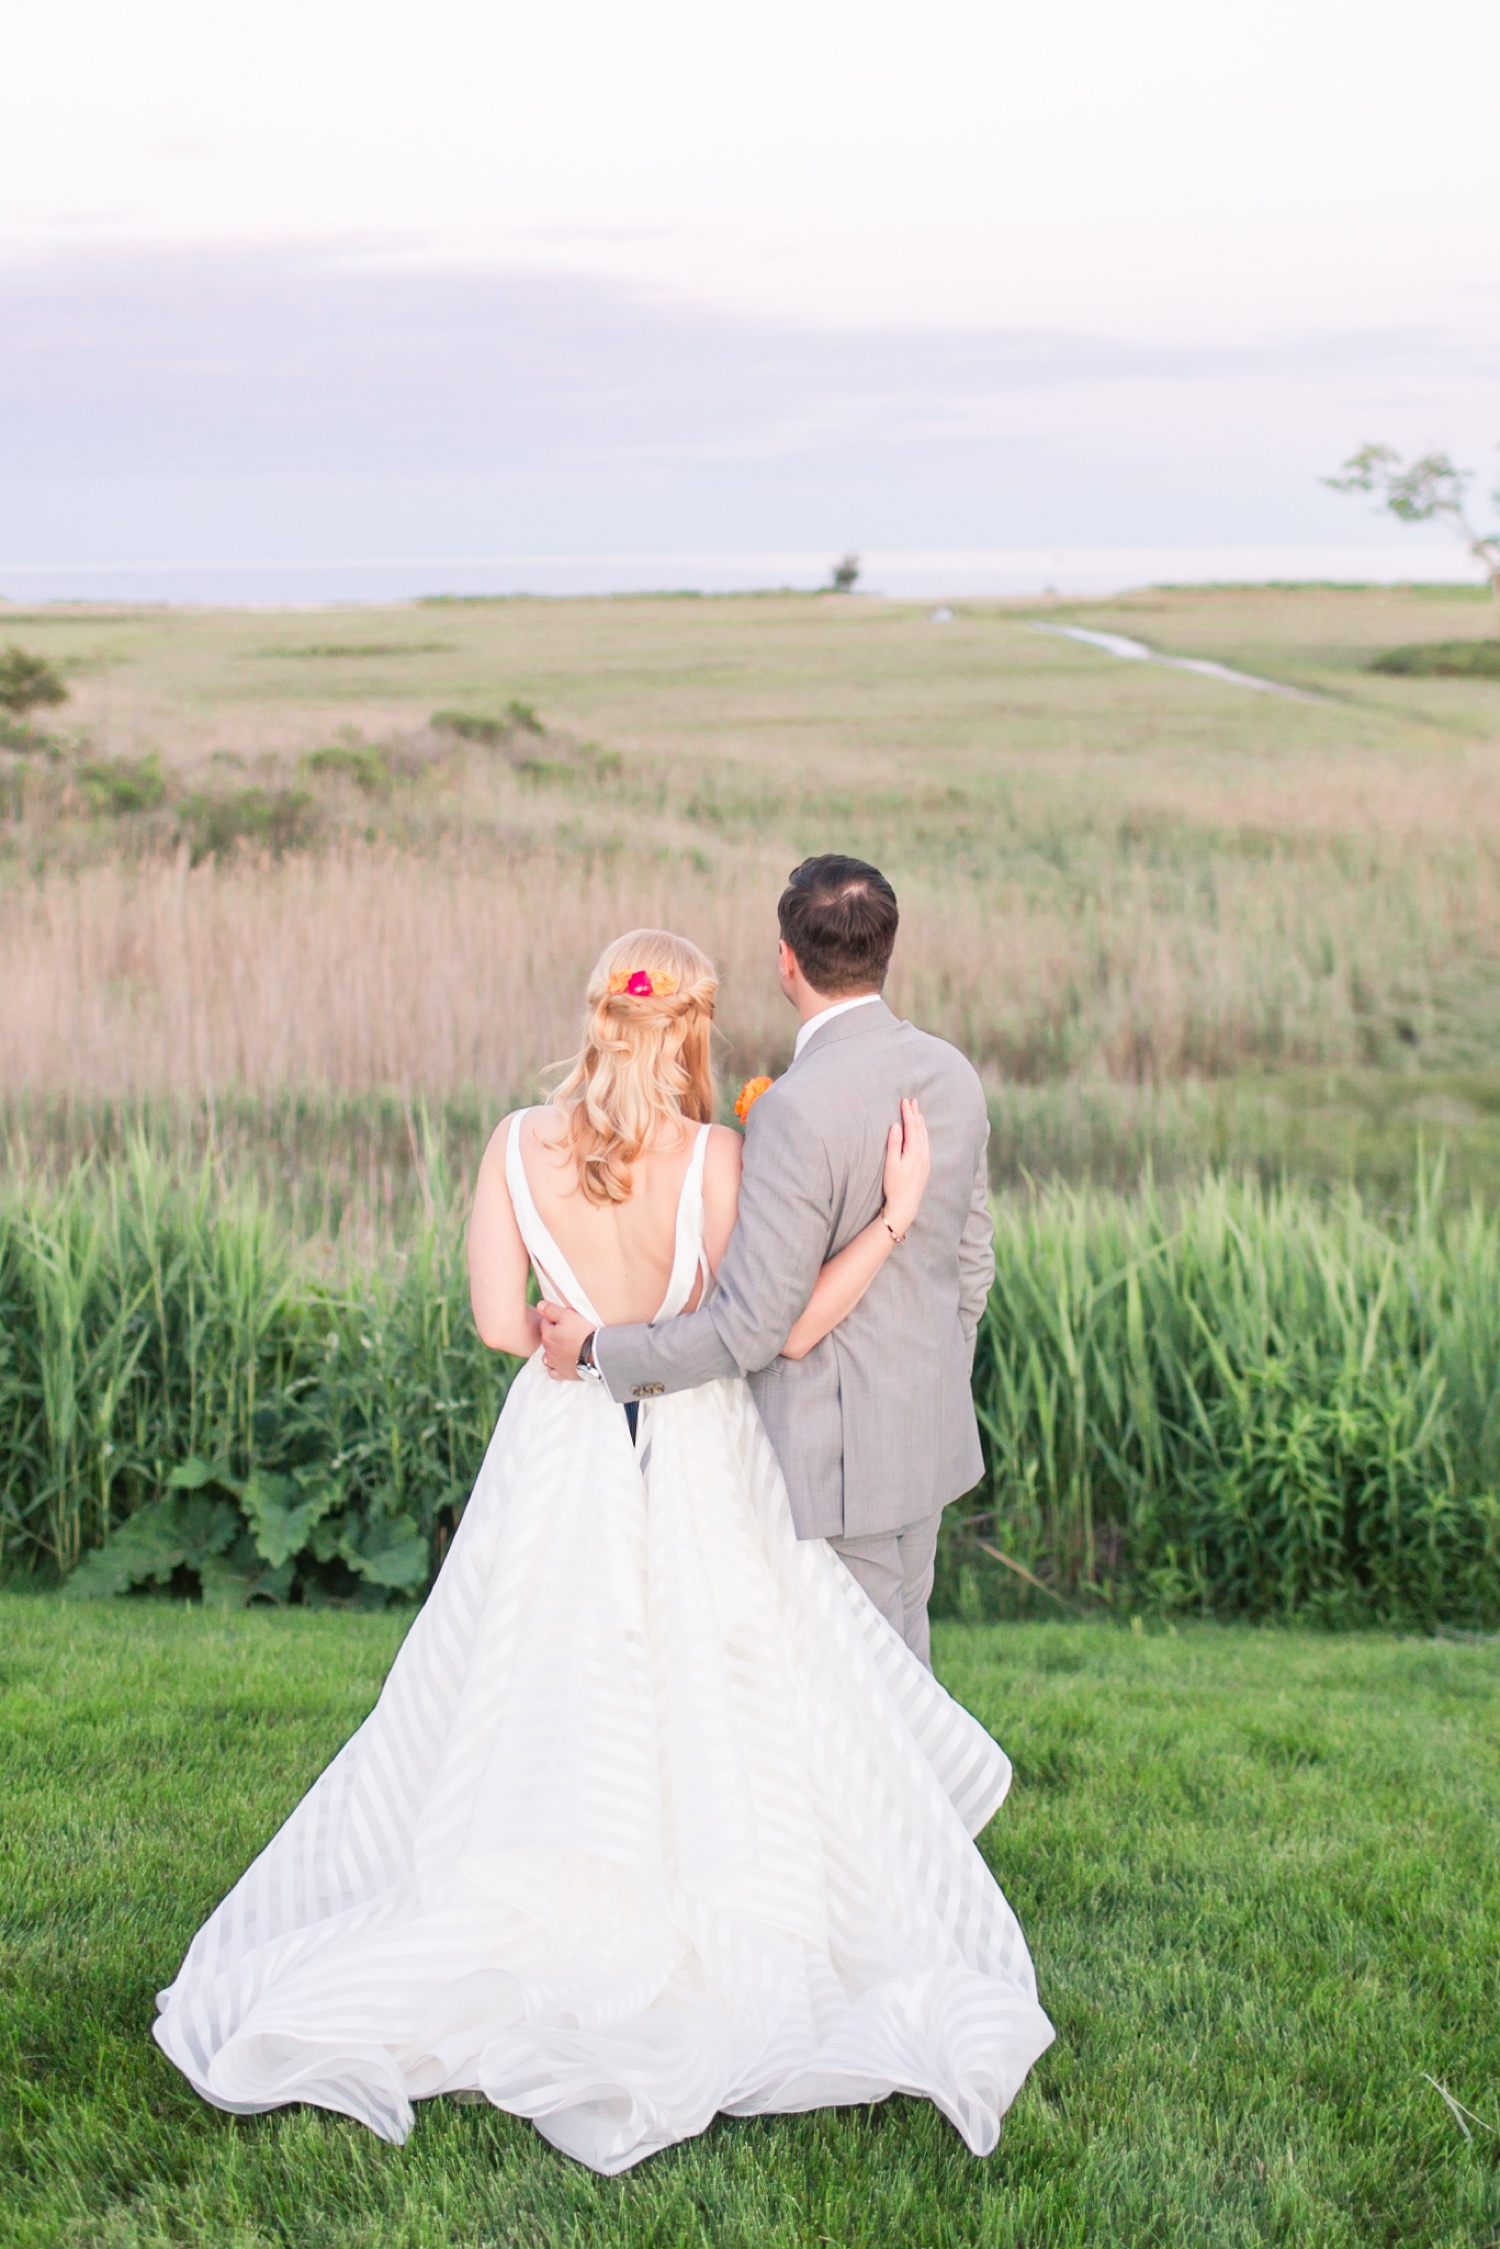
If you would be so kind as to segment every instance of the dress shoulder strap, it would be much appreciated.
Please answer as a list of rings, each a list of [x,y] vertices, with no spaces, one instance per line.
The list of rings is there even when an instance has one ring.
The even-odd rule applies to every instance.
[[[704,1220],[703,1174],[711,1125],[706,1123],[699,1125],[680,1191],[676,1216],[674,1260],[667,1292],[652,1324],[677,1316],[685,1307],[704,1264],[703,1238]]]
[[[540,1216],[525,1167],[521,1146],[523,1125],[535,1112],[534,1108],[513,1113],[506,1149],[506,1178],[517,1223],[540,1287],[553,1300],[569,1305],[597,1325],[603,1324],[566,1258]]]

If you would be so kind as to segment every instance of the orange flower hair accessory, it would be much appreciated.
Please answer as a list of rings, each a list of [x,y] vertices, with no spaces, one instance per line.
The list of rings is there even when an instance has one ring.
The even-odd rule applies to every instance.
[[[743,1086],[735,1104],[735,1113],[742,1125],[747,1121],[749,1112],[757,1100],[770,1089],[774,1081],[771,1077],[762,1075],[749,1078]]]
[[[638,970],[633,972],[617,971],[610,976],[608,988],[610,996],[628,996],[659,999],[675,995],[677,988],[676,979],[665,972]]]

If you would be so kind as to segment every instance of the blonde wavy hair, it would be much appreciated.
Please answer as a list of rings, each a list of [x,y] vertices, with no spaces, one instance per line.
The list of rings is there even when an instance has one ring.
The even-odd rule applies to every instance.
[[[567,1114],[570,1143],[583,1195],[594,1204],[621,1203],[631,1196],[633,1165],[670,1123],[711,1121],[717,1105],[711,1038],[718,979],[712,963],[696,945],[666,930],[641,929],[623,935],[605,948],[587,981],[583,1044],[550,1099]],[[673,988],[646,996],[610,988],[641,972]]]

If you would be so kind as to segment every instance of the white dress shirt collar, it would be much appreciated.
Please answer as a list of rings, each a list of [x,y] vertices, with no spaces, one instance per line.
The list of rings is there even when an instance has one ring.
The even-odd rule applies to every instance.
[[[818,1030],[838,1016],[862,1005],[873,1004],[881,999],[881,993],[867,993],[833,1003],[802,1023],[795,1042],[793,1060],[799,1058],[805,1047]]]

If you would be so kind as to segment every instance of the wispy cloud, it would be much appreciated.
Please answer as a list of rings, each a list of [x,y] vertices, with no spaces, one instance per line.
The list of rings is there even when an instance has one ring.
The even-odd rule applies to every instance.
[[[317,479],[365,490],[354,511],[380,550],[462,546],[466,487],[522,546],[639,549],[643,527],[667,545],[781,545],[841,536],[907,546],[1350,536],[1356,519],[1316,486],[1316,474],[1368,433],[1457,445],[1480,431],[1496,368],[1485,338],[1414,329],[1285,335],[1198,349],[1057,332],[833,331],[744,319],[587,278],[401,264],[357,244],[320,251],[94,255],[0,266],[0,468],[13,518],[61,491],[84,538],[90,480],[300,480],[304,516]],[[421,486],[429,498],[403,531],[388,511]],[[343,548],[329,527],[314,544]]]

